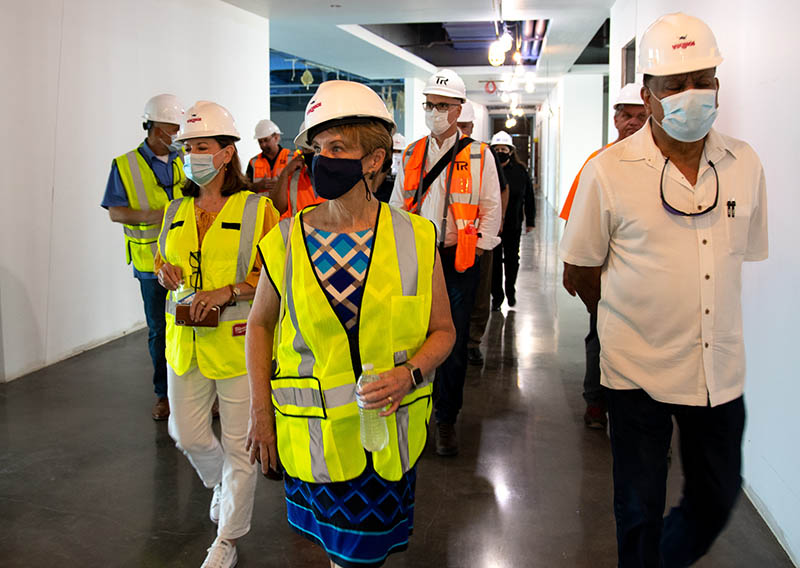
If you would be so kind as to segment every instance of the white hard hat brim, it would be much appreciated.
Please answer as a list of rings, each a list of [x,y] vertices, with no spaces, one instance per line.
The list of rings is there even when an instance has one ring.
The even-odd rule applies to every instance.
[[[642,69],[639,65],[636,72],[654,76],[664,76],[688,73],[714,68],[720,65],[724,59],[722,56],[713,56],[708,58],[694,59],[690,63],[682,62],[678,62],[671,64],[664,64],[646,69]]]
[[[366,124],[376,122],[383,124],[391,136],[396,132],[396,125],[392,122],[391,124],[384,120],[374,116],[351,116],[347,117],[335,118],[302,130],[294,140],[294,145],[304,147],[311,148],[313,139],[317,134],[334,127],[348,125]]]
[[[459,100],[463,103],[467,100],[460,95],[451,90],[432,87],[431,88],[427,88],[422,91],[422,95],[436,95],[443,96]]]

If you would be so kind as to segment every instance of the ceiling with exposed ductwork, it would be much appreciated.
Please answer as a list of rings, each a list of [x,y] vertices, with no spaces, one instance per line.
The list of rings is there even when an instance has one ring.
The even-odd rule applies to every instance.
[[[451,66],[465,79],[468,98],[491,107],[500,102],[496,94],[487,93],[486,86],[489,81],[500,83],[512,73],[510,53],[504,66],[494,68],[488,64],[488,44],[497,37],[498,27],[505,23],[519,40],[525,57],[521,70],[535,82],[534,93],[521,92],[520,105],[527,107],[541,103],[551,88],[566,73],[587,65],[595,71],[607,65],[607,21],[612,0],[461,0],[457,3],[422,0],[387,1],[383,0],[294,0],[290,2],[271,0],[224,0],[269,19],[270,46],[305,60],[343,70],[371,80],[411,78],[426,79],[438,67]]]

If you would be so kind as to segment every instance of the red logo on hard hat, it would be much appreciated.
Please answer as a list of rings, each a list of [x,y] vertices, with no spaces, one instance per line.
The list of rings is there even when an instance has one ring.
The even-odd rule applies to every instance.
[[[322,106],[322,103],[315,103],[317,104],[312,105],[307,112],[306,115],[308,115],[315,111],[317,109]]]
[[[679,37],[679,42],[672,45],[672,50],[682,49],[686,49],[689,47],[694,47],[696,43],[692,40],[686,41],[688,36],[684,35]]]
[[[202,118],[200,117],[195,117],[190,119],[189,120],[188,118],[187,123],[193,123],[197,122],[202,121]]]

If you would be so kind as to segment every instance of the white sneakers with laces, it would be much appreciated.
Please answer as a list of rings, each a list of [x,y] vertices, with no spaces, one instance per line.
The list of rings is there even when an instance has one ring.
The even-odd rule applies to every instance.
[[[218,524],[220,515],[221,491],[221,483],[214,486],[213,493],[209,511],[209,518],[213,523]]]
[[[209,549],[207,556],[200,568],[232,568],[237,565],[238,557],[236,547],[228,541],[224,539],[217,538]]]

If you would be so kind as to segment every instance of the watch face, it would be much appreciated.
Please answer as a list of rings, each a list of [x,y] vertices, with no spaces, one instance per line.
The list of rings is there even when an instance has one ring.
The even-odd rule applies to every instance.
[[[424,379],[423,375],[420,369],[416,368],[412,371],[412,374],[415,385],[419,386],[423,381]]]

